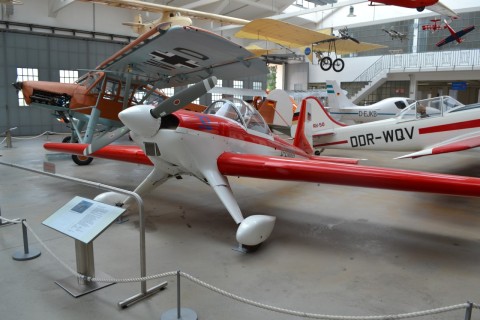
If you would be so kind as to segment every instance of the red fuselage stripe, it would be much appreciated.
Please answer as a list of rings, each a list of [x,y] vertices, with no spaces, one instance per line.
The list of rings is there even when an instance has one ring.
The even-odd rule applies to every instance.
[[[474,119],[476,120],[472,120],[454,123],[448,124],[429,127],[419,129],[419,134],[423,134],[436,133],[448,131],[476,128],[480,127],[480,119]]]
[[[327,146],[336,145],[345,144],[349,142],[347,140],[343,140],[341,141],[333,142],[329,143],[319,144],[314,145],[314,147],[323,147]]]

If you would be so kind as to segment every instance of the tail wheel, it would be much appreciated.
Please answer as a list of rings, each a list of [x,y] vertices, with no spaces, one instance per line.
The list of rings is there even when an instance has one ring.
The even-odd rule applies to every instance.
[[[323,57],[320,61],[320,66],[322,70],[327,71],[332,67],[332,59],[329,57]]]
[[[333,70],[337,72],[341,72],[344,68],[345,64],[343,60],[339,58],[338,58],[333,61]]]
[[[85,165],[89,165],[93,160],[93,158],[91,157],[84,156],[72,155],[72,159],[74,163],[81,166]],[[70,136],[66,136],[62,141],[62,143],[70,143],[72,139],[72,137]],[[75,141],[74,143],[76,143]]]

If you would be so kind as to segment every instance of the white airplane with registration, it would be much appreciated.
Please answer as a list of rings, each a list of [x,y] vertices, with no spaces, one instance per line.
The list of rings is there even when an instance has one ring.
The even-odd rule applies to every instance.
[[[216,77],[210,77],[167,99],[157,106],[147,105],[132,106],[120,112],[119,117],[126,127],[115,130],[112,135],[105,135],[89,144],[63,143],[48,143],[44,145],[47,150],[99,157],[153,166],[153,170],[134,191],[142,196],[171,178],[181,179],[184,175],[192,176],[211,187],[238,226],[236,239],[244,247],[257,247],[269,237],[274,227],[276,217],[264,215],[252,215],[245,218],[230,186],[228,177],[244,177],[332,184],[447,194],[463,196],[480,196],[480,178],[465,177],[359,165],[355,159],[314,156],[305,128],[307,111],[306,104],[302,103],[296,134],[292,144],[273,134],[259,112],[248,103],[238,99],[214,101],[203,113],[181,110],[184,106],[204,94],[216,84]],[[129,131],[136,145],[108,145]],[[102,201],[117,203],[119,197],[107,193]]]
[[[363,123],[391,118],[397,115],[401,111],[414,102],[416,100],[404,97],[391,97],[370,105],[364,106],[359,106],[350,101],[336,81],[326,80],[328,103],[328,110],[334,119],[348,124],[355,123]]]
[[[480,104],[463,105],[452,97],[446,96],[416,101],[393,118],[367,123],[348,126],[333,119],[317,99],[312,98],[309,102],[313,120],[309,126],[312,133],[312,144],[317,154],[326,148],[342,149],[400,151],[411,152],[397,158],[412,158],[466,150],[480,146]]]

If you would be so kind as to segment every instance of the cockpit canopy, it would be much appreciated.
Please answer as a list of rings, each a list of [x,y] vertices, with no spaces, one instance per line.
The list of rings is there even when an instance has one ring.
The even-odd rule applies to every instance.
[[[430,117],[434,117],[443,116],[444,114],[452,111],[456,108],[464,105],[455,99],[449,96],[440,96],[430,99],[418,100],[410,105],[399,113],[398,117],[402,120],[406,120],[421,119]]]
[[[253,106],[240,99],[235,98],[231,99],[223,99],[215,101],[205,110],[205,114],[212,114],[230,119],[238,123],[247,129],[256,131],[265,134],[271,134],[271,131],[263,118]]]

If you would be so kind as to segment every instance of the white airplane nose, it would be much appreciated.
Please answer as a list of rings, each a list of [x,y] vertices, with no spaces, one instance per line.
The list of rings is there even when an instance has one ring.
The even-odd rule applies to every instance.
[[[132,131],[136,133],[145,138],[149,138],[155,135],[158,131],[160,127],[161,118],[156,119],[150,114],[150,110],[154,107],[150,105],[138,105],[127,108],[119,113],[119,118],[124,124],[127,127]]]

